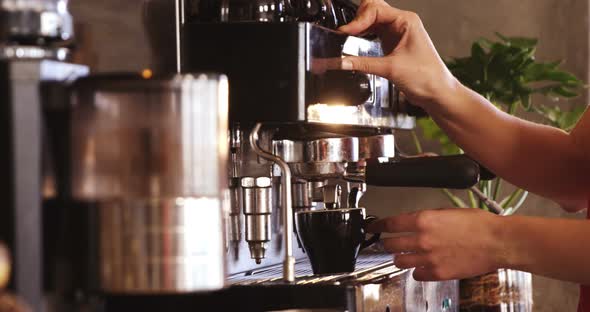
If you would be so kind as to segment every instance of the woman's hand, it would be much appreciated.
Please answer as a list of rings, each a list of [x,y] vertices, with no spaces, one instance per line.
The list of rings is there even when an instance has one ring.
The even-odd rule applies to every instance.
[[[382,219],[370,224],[368,230],[375,233],[393,233],[402,235],[383,239],[384,248],[389,252],[395,255],[394,264],[400,268],[416,268],[414,272],[414,279],[421,281],[447,280],[470,277],[486,273],[502,267],[506,264],[508,255],[504,245],[502,237],[498,237],[501,230],[501,217],[492,214],[478,209],[461,208],[456,209],[426,210]]]
[[[389,79],[401,90],[412,103],[424,107],[441,96],[452,94],[454,89],[459,85],[439,56],[420,19],[415,13],[401,10],[392,7],[382,0],[363,0],[357,13],[357,17],[350,24],[340,27],[340,31],[353,35],[357,35],[368,32],[375,33],[380,37],[386,56],[377,58],[367,57],[347,57],[342,60],[342,70],[355,70],[373,74]]]

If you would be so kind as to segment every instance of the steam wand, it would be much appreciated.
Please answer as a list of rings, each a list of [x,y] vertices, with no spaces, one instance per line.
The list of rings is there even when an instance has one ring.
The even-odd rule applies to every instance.
[[[184,23],[185,15],[185,5],[184,0],[175,0],[175,27],[176,61],[176,67],[177,73],[181,73],[182,63],[181,45],[182,35],[182,27]]]
[[[469,189],[481,200],[482,200],[487,207],[494,213],[498,215],[504,215],[504,210],[500,204],[499,204],[495,201],[489,198],[475,186]]]
[[[282,195],[283,217],[283,229],[285,252],[283,266],[283,280],[290,283],[295,281],[295,272],[294,268],[295,262],[293,255],[292,241],[293,225],[292,193],[291,190],[291,171],[289,166],[283,159],[265,151],[258,145],[259,136],[259,132],[262,126],[263,125],[258,122],[250,134],[250,145],[256,154],[263,158],[276,163],[281,168]]]

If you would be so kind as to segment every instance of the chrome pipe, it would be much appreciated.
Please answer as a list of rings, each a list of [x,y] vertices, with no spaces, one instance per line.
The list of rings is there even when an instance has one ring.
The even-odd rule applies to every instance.
[[[281,179],[283,186],[282,190],[283,220],[283,225],[285,252],[283,266],[283,281],[291,283],[295,281],[295,259],[293,256],[293,240],[292,242],[293,224],[292,193],[291,186],[291,171],[289,166],[283,159],[263,150],[258,144],[259,136],[259,132],[262,126],[262,123],[257,123],[250,135],[250,144],[255,153],[261,157],[275,163],[280,167],[282,175]]]
[[[502,206],[495,201],[489,198],[475,186],[474,186],[469,189],[492,211],[492,212],[498,215],[502,215],[504,214],[504,210]]]
[[[184,0],[175,0],[175,28],[176,50],[176,67],[177,73],[181,73],[181,27],[183,23],[184,15]]]

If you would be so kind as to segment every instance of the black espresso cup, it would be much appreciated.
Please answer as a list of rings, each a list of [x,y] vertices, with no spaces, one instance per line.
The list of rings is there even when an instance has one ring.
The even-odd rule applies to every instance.
[[[296,220],[297,234],[310,260],[314,274],[326,274],[348,272],[354,272],[359,251],[371,245],[379,240],[380,234],[375,234],[367,240],[365,231],[366,225],[377,218],[372,216],[366,217],[364,208],[303,211],[296,213]]]

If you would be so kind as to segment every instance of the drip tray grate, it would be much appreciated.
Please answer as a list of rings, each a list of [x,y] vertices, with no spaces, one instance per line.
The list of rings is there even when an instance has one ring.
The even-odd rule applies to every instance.
[[[364,253],[359,255],[356,266],[356,270],[352,273],[348,273],[325,275],[313,275],[310,263],[307,258],[297,261],[295,268],[296,279],[295,284],[299,285],[310,284],[339,284],[347,280],[361,280],[373,279],[385,276],[389,276],[394,273],[400,271],[393,264],[392,255],[384,253]],[[258,270],[233,275],[228,278],[229,285],[250,285],[273,284],[282,284],[282,265],[278,264],[273,266]]]

